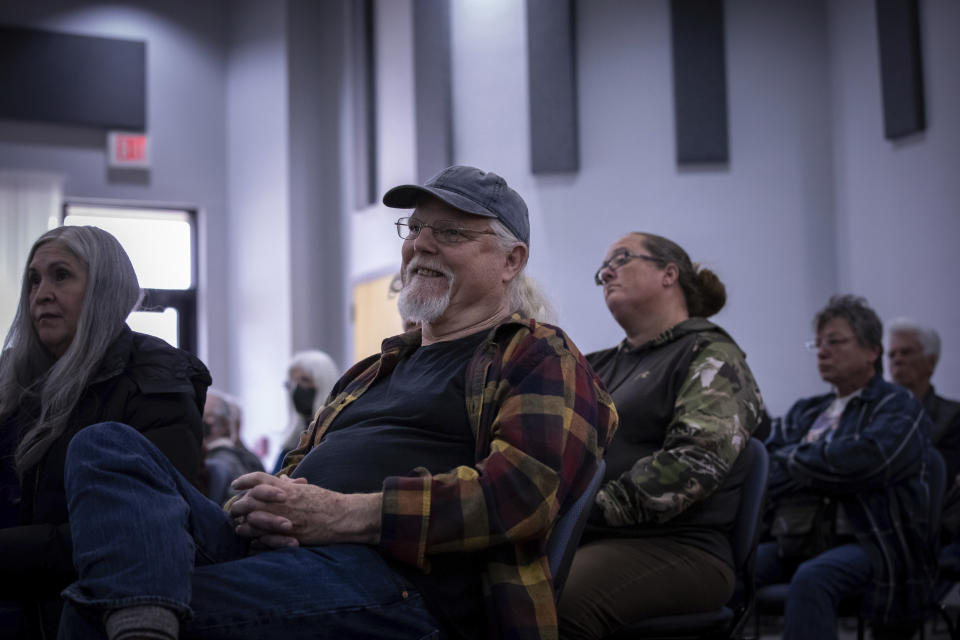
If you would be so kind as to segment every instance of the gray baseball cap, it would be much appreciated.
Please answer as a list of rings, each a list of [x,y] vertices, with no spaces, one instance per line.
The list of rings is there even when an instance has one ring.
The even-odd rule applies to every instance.
[[[530,227],[527,207],[521,196],[509,186],[501,176],[491,172],[485,172],[475,167],[456,165],[447,168],[426,181],[424,185],[399,185],[387,191],[383,197],[383,204],[393,208],[414,208],[419,197],[425,194],[432,196],[457,209],[470,214],[498,219],[520,240],[529,246]]]

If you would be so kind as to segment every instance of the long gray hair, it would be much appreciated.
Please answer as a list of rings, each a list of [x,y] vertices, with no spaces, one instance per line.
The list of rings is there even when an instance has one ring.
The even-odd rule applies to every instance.
[[[312,410],[314,415],[326,401],[332,389],[340,376],[340,371],[334,361],[327,353],[317,350],[307,350],[298,352],[294,355],[288,365],[288,370],[294,367],[299,367],[309,374],[316,388]],[[283,448],[289,450],[294,449],[299,441],[300,434],[307,429],[309,421],[295,410],[291,393],[287,392],[286,397],[288,412],[288,421],[284,437]]]
[[[33,424],[18,425],[24,433],[16,450],[16,468],[21,477],[41,460],[53,443],[68,428],[68,419],[110,345],[120,332],[128,315],[140,301],[141,293],[136,274],[129,258],[117,240],[107,232],[92,226],[62,226],[44,233],[31,248],[24,271],[19,302],[15,317],[4,341],[0,361],[0,420],[12,414],[23,405],[39,407],[39,416]],[[82,310],[73,340],[60,358],[55,358],[40,341],[33,326],[29,306],[30,285],[27,271],[37,248],[48,242],[59,242],[86,267],[87,281]]]
[[[537,283],[525,273],[526,264],[508,285],[509,307],[511,313],[516,313],[525,318],[534,318],[540,322],[551,323],[555,321],[555,313],[551,304]],[[498,220],[492,220],[490,226],[495,235],[500,248],[505,252],[509,252],[513,247],[524,243],[520,240],[502,223]]]

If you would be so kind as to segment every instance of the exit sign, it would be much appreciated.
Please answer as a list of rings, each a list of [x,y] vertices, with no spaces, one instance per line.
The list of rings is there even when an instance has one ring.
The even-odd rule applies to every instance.
[[[150,168],[149,139],[147,135],[142,133],[108,132],[108,163],[110,168]]]

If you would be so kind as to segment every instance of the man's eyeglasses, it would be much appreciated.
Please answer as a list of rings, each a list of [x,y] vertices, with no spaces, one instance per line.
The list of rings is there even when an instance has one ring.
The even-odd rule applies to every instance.
[[[825,346],[830,349],[833,349],[854,340],[853,336],[847,337],[830,336],[823,340],[820,339],[808,341],[805,344],[806,349],[812,352],[816,352]]]
[[[601,273],[608,268],[615,271],[632,260],[635,259],[640,259],[659,264],[662,261],[650,256],[639,254],[634,254],[624,249],[625,250],[619,250],[607,260],[601,264],[600,268],[596,272],[594,277],[596,285],[602,286],[603,282],[601,278]]]
[[[476,240],[473,236],[483,234],[496,235],[496,232],[488,230],[479,230],[467,229],[458,223],[447,220],[438,220],[433,224],[427,224],[413,217],[405,217],[399,219],[395,224],[399,237],[403,239],[416,239],[424,228],[430,228],[436,241],[442,244],[456,244],[470,240]]]

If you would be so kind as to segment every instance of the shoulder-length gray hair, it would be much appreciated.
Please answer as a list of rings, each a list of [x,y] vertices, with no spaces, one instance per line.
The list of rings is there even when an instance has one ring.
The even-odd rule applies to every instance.
[[[511,313],[516,313],[525,318],[533,318],[542,323],[555,323],[555,312],[550,302],[537,283],[525,273],[526,264],[508,286],[509,306]],[[516,245],[526,245],[520,240],[502,223],[494,218],[489,225],[494,233],[499,246],[505,253],[510,251]]]
[[[31,248],[24,271],[19,302],[15,317],[4,341],[0,363],[0,419],[11,415],[25,402],[39,407],[39,416],[33,424],[19,425],[24,434],[16,449],[16,467],[20,476],[39,462],[55,440],[67,429],[69,417],[110,345],[120,332],[127,317],[140,301],[141,293],[136,274],[129,258],[118,241],[108,232],[89,226],[63,226],[51,230],[41,236]],[[27,271],[37,249],[48,242],[59,242],[86,267],[87,280],[82,309],[73,340],[60,358],[55,358],[40,341],[33,326],[29,306],[30,284]]]
[[[288,365],[288,371],[294,367],[298,367],[304,370],[311,377],[316,388],[312,410],[314,415],[323,406],[340,375],[340,370],[333,360],[327,353],[317,350],[308,350],[295,353]],[[288,420],[284,435],[284,441],[281,446],[287,450],[295,449],[299,441],[300,434],[308,428],[310,421],[296,411],[291,394],[289,391],[286,395],[286,400],[288,411]]]

